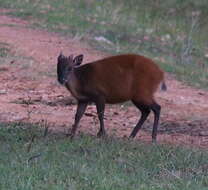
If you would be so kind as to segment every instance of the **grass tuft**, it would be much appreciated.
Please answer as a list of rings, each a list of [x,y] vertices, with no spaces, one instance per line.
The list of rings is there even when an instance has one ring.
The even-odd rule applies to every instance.
[[[8,44],[0,42],[0,58],[4,58],[7,57],[10,52],[10,50]]]

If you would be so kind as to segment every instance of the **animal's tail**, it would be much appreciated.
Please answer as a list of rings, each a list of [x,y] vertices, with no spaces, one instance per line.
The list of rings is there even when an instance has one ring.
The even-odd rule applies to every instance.
[[[161,89],[162,91],[166,91],[167,89],[167,87],[164,80],[163,80],[161,84]]]

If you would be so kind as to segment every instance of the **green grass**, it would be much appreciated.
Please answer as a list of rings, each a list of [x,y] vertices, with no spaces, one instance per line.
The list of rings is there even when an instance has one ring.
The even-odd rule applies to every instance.
[[[53,71],[52,71],[49,73],[41,72],[37,70],[33,67],[32,69],[32,67],[35,62],[35,61],[32,57],[28,57],[20,55],[15,54],[12,50],[12,48],[9,44],[1,42],[0,43],[0,72],[8,71],[11,67],[14,67],[19,68],[18,76],[28,80],[34,80],[32,81],[39,79],[43,77],[45,77],[45,75],[52,77],[55,75]],[[22,63],[20,64],[12,64],[14,63]]]
[[[175,147],[164,145],[149,145],[138,142],[134,142],[121,139],[108,138],[104,140],[85,135],[77,136],[74,141],[71,141],[62,134],[54,133],[50,132],[46,137],[43,130],[40,126],[28,124],[0,124],[0,189],[9,190],[14,190],[19,189],[23,190],[38,189],[53,190],[66,189],[105,190],[116,190],[120,189],[131,190],[139,189],[144,190],[182,190],[195,190],[197,189],[204,190],[208,188],[208,167],[207,163],[208,155],[208,151],[179,147]]]
[[[198,87],[207,88],[206,82],[208,78],[208,46],[207,39],[208,27],[207,23],[208,15],[208,5],[207,0],[169,0],[165,1],[161,0],[131,0],[127,1],[121,0],[110,0],[106,1],[90,0],[79,0],[75,1],[71,0],[44,0],[40,1],[26,0],[0,0],[0,7],[3,7],[12,9],[8,14],[28,19],[32,22],[34,26],[57,32],[82,40],[86,41],[98,49],[114,54],[126,52],[143,54],[156,60],[166,71],[174,73],[180,79]]]
[[[2,59],[6,57],[7,57],[10,52],[10,49],[8,44],[0,42],[0,58],[2,58]]]

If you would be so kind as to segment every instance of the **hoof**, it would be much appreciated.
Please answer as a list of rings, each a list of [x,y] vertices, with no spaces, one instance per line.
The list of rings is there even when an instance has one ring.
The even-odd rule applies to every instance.
[[[130,136],[126,138],[128,141],[133,141],[133,137]]]
[[[74,134],[70,133],[68,133],[67,132],[66,137],[71,139],[71,141],[74,137]]]
[[[135,137],[131,135],[127,138],[130,140],[134,138]]]
[[[152,144],[157,144],[157,143],[156,139],[152,139]]]
[[[64,134],[67,136],[65,137],[70,137],[72,135],[69,133]]]
[[[98,132],[97,135],[98,138],[102,138],[107,136],[105,132]]]

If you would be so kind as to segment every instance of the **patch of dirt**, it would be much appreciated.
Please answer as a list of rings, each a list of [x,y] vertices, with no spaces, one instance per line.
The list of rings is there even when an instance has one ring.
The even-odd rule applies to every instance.
[[[100,59],[106,55],[97,51],[92,50],[86,43],[37,29],[31,29],[27,21],[2,15],[0,15],[0,43],[4,43],[9,44],[12,52],[16,56],[8,57],[3,63],[0,59],[0,122],[7,122],[24,121],[31,122],[46,121],[56,130],[65,131],[72,126],[73,121],[76,108],[76,103],[67,90],[56,82],[56,60],[61,50],[66,55],[76,54],[85,54],[84,62]],[[167,92],[157,92],[156,98],[162,107],[161,119],[158,136],[158,142],[163,143],[170,143],[181,144],[204,147],[208,147],[208,91],[195,89],[187,86],[175,80],[173,76],[166,75],[168,90]],[[137,122],[140,112],[132,106],[128,107],[119,105],[107,105],[105,116],[105,125],[108,134],[120,136],[118,137],[128,136]],[[94,105],[90,105],[86,113],[81,122],[79,130],[86,133],[96,135],[99,126]],[[137,135],[136,140],[151,142],[151,134],[153,117],[151,115],[140,133]]]

